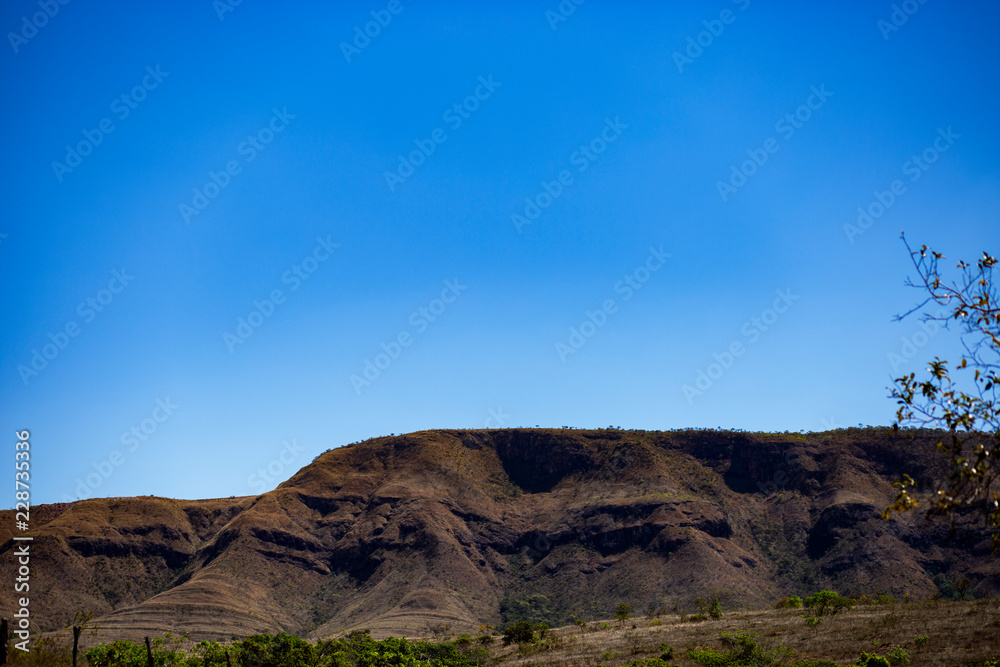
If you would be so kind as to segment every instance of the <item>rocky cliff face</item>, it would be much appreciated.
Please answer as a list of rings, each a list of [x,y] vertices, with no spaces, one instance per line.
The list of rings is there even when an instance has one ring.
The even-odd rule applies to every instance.
[[[717,594],[727,606],[766,606],[778,597],[831,586],[847,593],[935,594],[944,581],[968,577],[981,594],[1000,591],[1000,560],[990,555],[988,539],[947,540],[947,525],[925,526],[919,515],[886,522],[877,516],[893,497],[891,483],[903,468],[916,477],[926,476],[933,434],[919,434],[915,442],[876,428],[804,435],[690,431],[670,432],[507,429],[423,432],[373,440],[328,451],[275,490],[257,497],[196,501],[149,498],[98,499],[36,508],[32,566],[35,622],[47,630],[65,626],[77,610],[95,610],[98,624],[111,638],[158,631],[189,632],[196,639],[284,630],[319,637],[354,628],[373,628],[373,634],[426,634],[429,627],[471,628],[525,617],[563,624],[573,617],[607,617],[619,601],[639,610],[690,605],[696,598]],[[0,574],[13,573],[11,519],[5,511],[0,528]],[[0,612],[9,616],[12,602],[5,595]]]

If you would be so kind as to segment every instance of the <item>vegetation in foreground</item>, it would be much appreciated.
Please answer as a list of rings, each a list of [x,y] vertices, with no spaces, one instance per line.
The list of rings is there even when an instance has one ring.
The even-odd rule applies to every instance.
[[[633,617],[631,608],[623,604],[614,609],[614,621],[579,623],[552,631],[545,623],[514,622],[500,632],[483,625],[476,636],[465,634],[446,641],[411,640],[399,638],[373,639],[367,631],[357,631],[340,638],[312,643],[292,634],[256,635],[224,645],[206,640],[182,650],[183,638],[169,637],[152,641],[149,649],[156,667],[458,667],[574,665],[597,665],[601,667],[831,667],[889,667],[931,665],[974,667],[1000,667],[1000,620],[1000,601],[990,598],[969,602],[898,602],[884,594],[850,598],[825,589],[804,598],[781,598],[773,611],[724,612],[716,599],[704,603],[713,613],[681,616],[668,626],[656,615]],[[82,651],[78,667],[149,667],[146,644],[118,641]],[[68,647],[56,646],[49,639],[40,641],[30,656],[14,650],[10,664],[52,667],[72,664]],[[952,650],[960,646],[978,648],[973,659],[952,659]],[[901,627],[918,628],[931,634],[899,636]],[[963,638],[955,630],[955,619],[967,619],[967,633]],[[836,661],[815,656],[837,656]]]
[[[256,635],[225,645],[212,641],[201,641],[186,652],[178,648],[180,641],[176,638],[157,639],[150,644],[154,667],[373,667],[382,665],[452,667],[475,667],[487,664],[488,653],[484,648],[471,646],[471,642],[440,642],[414,641],[392,637],[379,641],[372,639],[367,631],[358,631],[341,638],[311,643],[292,634]],[[90,648],[84,654],[82,664],[92,667],[148,667],[147,645],[126,640]],[[67,655],[43,649],[32,656],[14,656],[13,665],[45,665],[49,667],[68,664]]]

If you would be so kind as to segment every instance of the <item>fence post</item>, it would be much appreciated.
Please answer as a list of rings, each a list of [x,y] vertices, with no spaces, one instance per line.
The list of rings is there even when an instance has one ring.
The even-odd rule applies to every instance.
[[[149,636],[145,637],[145,642],[147,650],[147,661],[148,667],[155,667],[154,662]]]
[[[79,638],[81,633],[82,628],[79,626],[73,626],[73,636],[74,640],[73,644],[72,663],[73,667],[77,667],[78,647]]]

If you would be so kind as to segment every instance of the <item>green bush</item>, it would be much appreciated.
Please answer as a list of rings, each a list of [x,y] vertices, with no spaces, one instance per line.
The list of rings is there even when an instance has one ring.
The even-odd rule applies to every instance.
[[[476,667],[487,664],[489,656],[485,648],[472,648],[472,640],[453,643],[412,642],[405,639],[391,637],[381,641],[374,641],[365,630],[339,639],[322,641],[315,645],[290,634],[256,635],[234,643],[227,648],[233,667],[300,667],[304,665],[319,667],[352,667],[377,665],[451,667]],[[154,645],[154,664],[158,667],[226,667],[226,648],[215,642],[201,642],[192,648],[193,655],[187,656],[182,652],[165,649],[164,640],[155,640]],[[120,641],[90,649],[83,655],[92,667],[147,667],[145,644]]]
[[[801,608],[803,604],[802,598],[798,596],[792,596],[779,599],[775,606],[776,609],[794,609]]]
[[[92,648],[83,654],[92,667],[147,667],[147,650],[145,644],[123,640]],[[186,664],[185,654],[181,652],[164,649],[164,639],[157,639],[152,642],[154,663],[155,667],[180,667]]]
[[[856,663],[857,667],[891,667],[891,664],[887,658],[873,654],[863,653]]]
[[[914,642],[917,647],[922,647],[926,645],[929,640],[929,635],[923,635],[915,638]]]
[[[202,641],[195,645],[192,650],[196,657],[189,657],[187,663],[187,667],[227,667],[227,662],[226,657],[228,649],[217,642],[209,641]]]
[[[908,665],[910,662],[910,655],[903,647],[896,647],[884,656],[893,667],[901,665]]]
[[[712,598],[709,608],[708,615],[713,619],[717,619],[722,618],[723,614],[721,608],[718,598]]]
[[[617,607],[614,616],[615,619],[623,622],[629,619],[633,611],[630,605],[624,603],[620,603]]]
[[[696,663],[708,667],[741,667],[745,665],[751,665],[755,667],[782,667],[787,664],[791,657],[791,649],[779,644],[773,644],[763,641],[758,635],[750,633],[741,633],[733,634],[724,632],[720,635],[729,648],[724,653],[710,649],[697,649],[689,650],[687,654],[690,659]]]
[[[504,631],[503,644],[508,646],[512,643],[522,644],[527,643],[535,643],[537,640],[533,627],[528,621],[518,621],[508,626]]]
[[[818,615],[835,614],[851,608],[852,602],[849,598],[845,597],[834,591],[828,590],[822,590],[808,597],[804,600],[804,605],[815,610]]]
[[[662,660],[669,660],[673,658],[673,648],[669,644],[664,642],[659,645],[659,649],[661,652],[661,656],[660,656]]]
[[[303,664],[311,664],[316,658],[316,646],[294,635],[286,633],[281,633],[276,635],[263,634],[250,636],[238,643],[235,654],[238,659],[233,661],[239,664],[255,665],[255,667],[298,667]]]

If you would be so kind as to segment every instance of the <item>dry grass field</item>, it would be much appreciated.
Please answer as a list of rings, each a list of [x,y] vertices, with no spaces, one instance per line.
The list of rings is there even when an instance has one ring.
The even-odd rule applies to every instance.
[[[668,643],[673,649],[673,658],[667,662],[684,667],[697,665],[685,656],[688,649],[705,647],[723,650],[720,633],[753,632],[793,648],[797,658],[825,659],[852,665],[863,651],[880,654],[898,646],[910,652],[912,667],[958,667],[984,664],[987,660],[1000,657],[1000,599],[992,598],[969,602],[946,602],[932,601],[856,607],[835,616],[825,616],[817,627],[809,627],[802,616],[802,610],[747,611],[726,613],[723,618],[696,623],[680,622],[676,616],[657,619],[635,618],[622,624],[617,621],[593,622],[582,628],[571,626],[552,631],[551,648],[498,646],[492,653],[497,665],[525,667],[532,666],[559,667],[604,665],[610,667],[629,663],[633,660],[660,657],[660,643]],[[915,638],[929,636],[922,648],[915,645]]]

